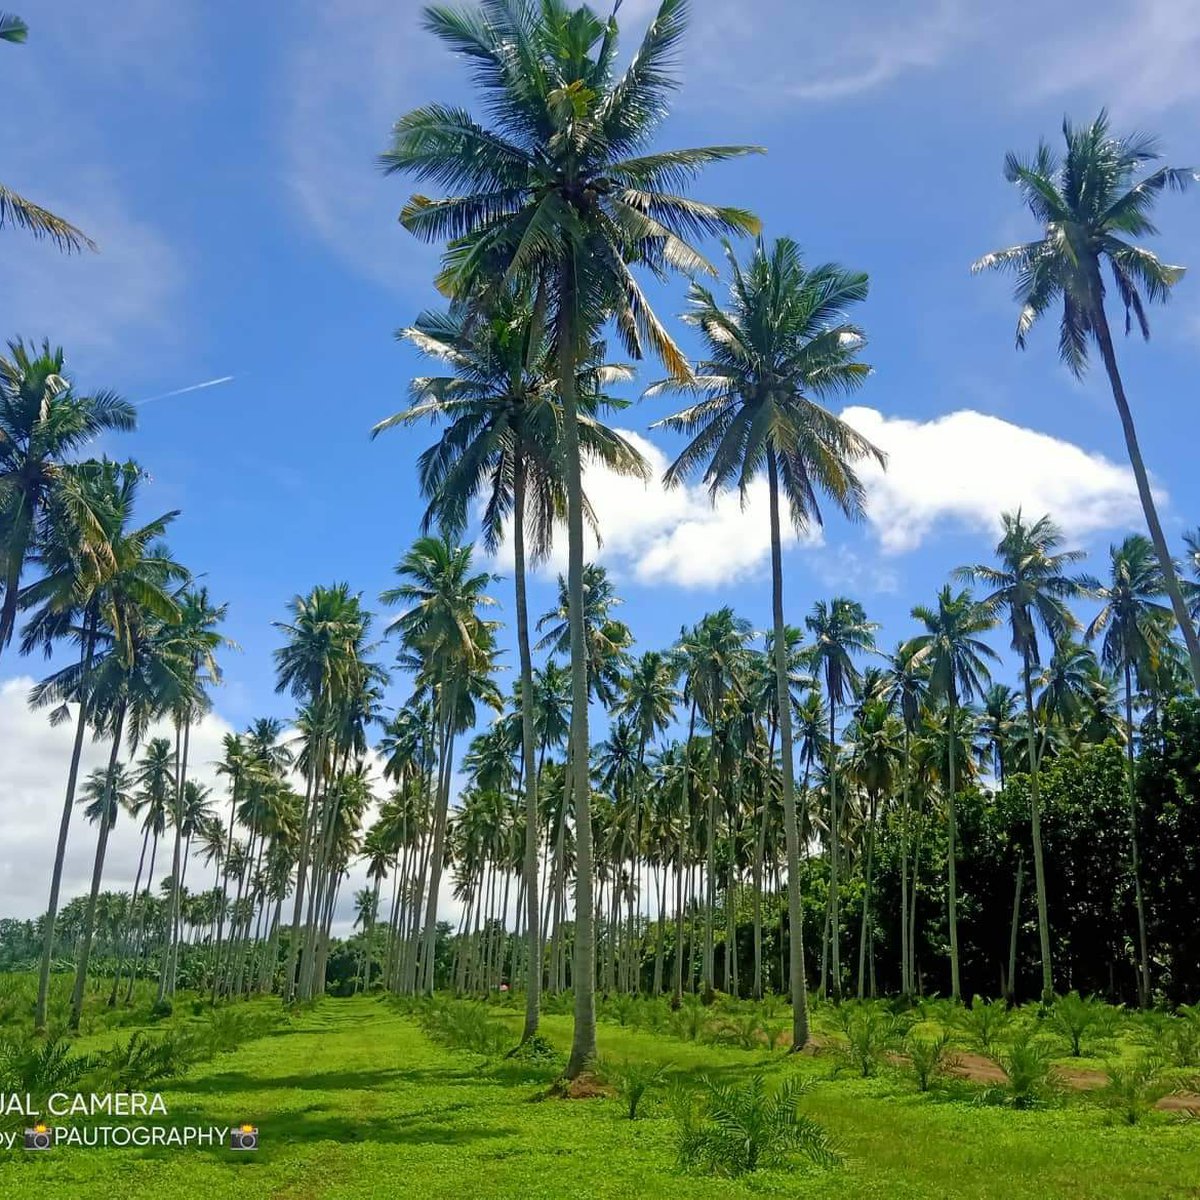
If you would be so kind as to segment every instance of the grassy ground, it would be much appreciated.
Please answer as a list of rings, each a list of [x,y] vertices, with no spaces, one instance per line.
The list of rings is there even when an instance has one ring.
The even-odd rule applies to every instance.
[[[773,1077],[796,1071],[821,1081],[802,1105],[832,1132],[846,1158],[841,1168],[768,1169],[736,1181],[681,1176],[675,1167],[674,1124],[660,1095],[651,1095],[644,1118],[630,1122],[619,1099],[541,1100],[556,1068],[487,1059],[432,1043],[413,1020],[377,999],[327,1000],[282,1031],[203,1064],[163,1090],[171,1124],[228,1125],[250,1120],[261,1129],[259,1151],[54,1148],[46,1153],[0,1152],[0,1197],[276,1198],[292,1200],[386,1196],[636,1197],[678,1195],[713,1197],[766,1194],[812,1197],[1072,1197],[1200,1197],[1200,1126],[1155,1113],[1133,1128],[1119,1124],[1084,1094],[1029,1112],[918,1093],[907,1074],[886,1070],[870,1080],[833,1072],[830,1055],[805,1058],[691,1042],[607,1023],[600,1025],[600,1054],[610,1061],[654,1059],[683,1077],[704,1073],[738,1079],[763,1068]],[[561,1050],[569,1045],[570,1019],[549,1015],[543,1032]]]

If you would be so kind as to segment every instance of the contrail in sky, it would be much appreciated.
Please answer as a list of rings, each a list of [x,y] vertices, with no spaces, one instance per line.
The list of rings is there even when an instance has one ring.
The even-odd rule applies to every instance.
[[[134,407],[142,407],[150,403],[223,384],[233,381],[234,376],[229,375],[170,391],[138,402]]]

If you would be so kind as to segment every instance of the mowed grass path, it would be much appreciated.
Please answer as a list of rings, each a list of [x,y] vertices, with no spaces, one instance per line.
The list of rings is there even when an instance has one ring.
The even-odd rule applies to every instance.
[[[155,1200],[270,1197],[291,1200],[362,1197],[725,1197],[767,1194],[812,1197],[1148,1198],[1200,1197],[1200,1127],[1155,1118],[1133,1129],[1115,1124],[1084,1097],[1058,1108],[1023,1113],[921,1097],[904,1076],[829,1079],[829,1058],[799,1059],[690,1043],[602,1024],[599,1036],[604,1057],[656,1059],[682,1074],[746,1075],[758,1068],[773,1074],[796,1070],[822,1079],[804,1109],[825,1123],[847,1156],[845,1166],[831,1171],[764,1171],[738,1182],[682,1176],[674,1168],[673,1122],[660,1103],[650,1102],[647,1118],[629,1122],[619,1100],[539,1100],[554,1070],[485,1060],[431,1044],[414,1022],[374,999],[327,1000],[284,1033],[261,1039],[195,1069],[188,1077],[163,1091],[171,1123],[228,1125],[250,1120],[260,1127],[261,1149],[250,1155],[226,1150],[70,1149],[0,1155],[0,1197],[149,1197]],[[567,1017],[548,1017],[544,1032],[565,1050],[571,1031]]]

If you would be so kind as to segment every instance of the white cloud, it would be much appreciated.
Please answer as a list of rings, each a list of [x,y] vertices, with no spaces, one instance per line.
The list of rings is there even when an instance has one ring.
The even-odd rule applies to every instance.
[[[999,526],[1001,512],[1022,508],[1032,514],[1049,513],[1072,538],[1138,523],[1142,516],[1130,470],[1073,443],[972,410],[960,410],[925,422],[886,416],[873,408],[854,406],[841,415],[889,455],[886,472],[872,463],[859,468],[867,489],[867,521],[886,556],[913,551],[942,526],[992,534]],[[668,490],[660,483],[669,461],[663,449],[639,433],[623,431],[649,462],[652,476],[647,483],[592,465],[585,469],[584,484],[604,535],[601,547],[588,530],[586,554],[605,562],[614,572],[646,584],[669,584],[686,588],[717,588],[760,573],[768,566],[770,545],[766,483],[760,477],[751,487],[744,508],[736,491],[722,494],[714,507],[704,486],[691,484]],[[785,549],[801,545],[809,552],[812,572],[828,586],[875,592],[894,592],[900,583],[894,567],[844,545],[826,546],[818,528],[799,540],[785,521]],[[559,530],[546,572],[566,571],[565,534]]]
[[[978,412],[964,409],[926,422],[890,417],[868,407],[850,407],[841,415],[889,455],[887,472],[871,465],[862,472],[868,491],[867,517],[888,554],[913,550],[943,522],[974,530],[991,531],[998,528],[1000,513],[1020,507],[1033,516],[1049,513],[1068,534],[1075,537],[1140,521],[1140,510],[1131,471],[1072,443]]]
[[[20,676],[0,681],[0,827],[5,831],[0,846],[0,917],[32,918],[45,911],[75,727],[74,721],[52,728],[46,710],[31,710],[26,702],[34,680]],[[228,820],[228,791],[214,767],[222,755],[222,739],[234,727],[214,712],[192,729],[189,759],[189,777],[212,789],[214,809],[224,822]],[[141,847],[139,824],[123,813],[109,836],[101,890],[132,890]],[[62,883],[62,902],[89,891],[97,834],[77,807],[72,818]],[[352,929],[354,892],[367,885],[365,862],[356,859],[341,885],[335,912],[334,933],[345,937]],[[89,736],[83,747],[78,795],[89,772],[107,765],[111,742],[94,743]],[[185,879],[189,891],[211,886],[212,871],[194,854]],[[456,921],[462,908],[452,895],[453,881],[447,874],[439,896],[439,916]],[[170,873],[171,842],[160,844],[155,870],[154,887]],[[372,755],[376,796],[386,794],[377,757]],[[165,726],[153,728],[147,736],[171,736],[171,730]],[[377,813],[373,805],[364,823],[368,826]],[[282,740],[289,741],[293,731],[286,730]],[[285,913],[290,914],[290,901],[285,901]]]
[[[19,676],[0,683],[0,825],[5,831],[0,853],[0,916],[28,918],[45,911],[51,872],[74,735],[74,722],[52,727],[46,710],[31,710],[26,701],[34,680]],[[133,889],[141,843],[137,823],[127,818],[119,819],[109,838],[102,886],[104,890]],[[213,768],[221,753],[221,739],[232,728],[218,716],[210,713],[191,733],[190,776],[212,789],[217,805],[226,794]],[[88,892],[97,834],[78,808],[73,815],[62,884],[63,900]],[[85,742],[80,775],[81,784],[91,770],[107,765],[111,744],[94,742],[89,737]],[[201,869],[197,860],[189,869],[188,887],[195,887]],[[159,880],[169,872],[161,848],[155,873]],[[152,730],[152,736],[169,736],[165,728]]]
[[[617,474],[593,464],[584,469],[584,487],[604,537],[599,548],[591,531],[586,530],[586,556],[603,561],[617,573],[647,584],[667,583],[688,588],[716,587],[759,572],[768,560],[770,546],[766,484],[760,479],[750,488],[744,509],[736,492],[721,495],[714,507],[704,486],[688,484],[668,490],[661,482],[670,460],[659,446],[633,431],[620,431],[650,463],[650,477],[646,482]],[[549,573],[566,571],[566,531],[559,531],[546,569]],[[785,520],[785,545],[795,545],[798,539]],[[811,546],[820,540],[816,531],[804,540]]]

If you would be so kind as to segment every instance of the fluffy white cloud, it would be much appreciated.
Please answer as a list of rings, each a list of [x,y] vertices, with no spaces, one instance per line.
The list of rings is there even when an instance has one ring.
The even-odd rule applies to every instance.
[[[74,734],[74,722],[52,728],[45,710],[32,711],[26,701],[34,680],[20,676],[0,681],[0,830],[0,917],[32,918],[45,910]],[[213,790],[214,807],[224,820],[228,820],[228,797],[224,780],[214,769],[221,756],[223,737],[234,729],[218,714],[210,714],[192,730],[188,775]],[[123,815],[109,836],[102,885],[103,890],[131,890],[135,879],[141,845],[138,823]],[[78,809],[73,814],[62,884],[62,901],[89,891],[97,834]],[[334,932],[341,937],[349,933],[353,923],[353,892],[368,885],[364,863],[356,860],[342,884],[335,913]],[[106,766],[111,744],[87,739],[81,761],[80,785],[92,770]],[[462,907],[452,896],[452,880],[446,879],[438,900],[441,918],[457,921]],[[211,872],[194,856],[185,880],[190,891],[211,885]],[[155,887],[170,871],[170,844],[160,846],[155,869]],[[148,736],[171,736],[167,727],[153,728]]]
[[[736,491],[721,495],[714,506],[704,486],[688,484],[668,489],[661,482],[670,460],[661,448],[647,438],[629,430],[620,431],[643,455],[651,468],[648,481],[619,475],[592,464],[584,470],[584,489],[594,509],[604,540],[599,547],[591,530],[586,530],[587,557],[600,559],[618,573],[648,584],[667,583],[689,588],[715,587],[762,570],[770,552],[766,481],[759,480],[750,488],[744,507]],[[545,569],[549,574],[566,570],[566,538],[560,533]],[[799,539],[785,522],[785,545],[795,545]],[[804,540],[811,545],[820,541],[815,531]]]
[[[863,472],[868,491],[867,516],[887,553],[914,550],[941,521],[987,532],[998,527],[1000,513],[1020,507],[1034,516],[1049,512],[1065,531],[1076,537],[1140,520],[1140,510],[1131,471],[1072,443],[973,410],[961,410],[925,422],[886,416],[871,407],[850,407],[842,413],[846,420],[888,454],[887,471],[869,465]]]
[[[74,734],[73,721],[53,728],[45,710],[31,710],[26,702],[33,679],[19,676],[0,682],[0,826],[5,830],[0,852],[0,916],[33,917],[45,910]],[[134,820],[119,819],[109,838],[102,887],[106,890],[132,889],[136,873],[141,840]],[[191,777],[214,790],[214,797],[225,795],[213,768],[220,755],[222,737],[232,729],[219,716],[209,715],[193,729],[189,759]],[[86,893],[89,887],[95,848],[95,830],[77,809],[73,816],[62,884],[64,898]],[[86,739],[81,764],[80,784],[91,770],[106,766],[111,745]],[[168,872],[161,851],[155,873],[160,878]],[[189,870],[189,888],[200,869],[195,861]],[[166,728],[152,730],[154,736],[168,736]]]
[[[867,491],[867,520],[886,556],[913,551],[942,525],[989,534],[999,527],[1000,513],[1020,507],[1030,514],[1049,513],[1074,538],[1139,522],[1141,514],[1130,470],[1072,443],[977,411],[961,410],[925,422],[887,416],[874,409],[856,406],[844,410],[843,416],[889,455],[886,472],[871,463],[861,468]],[[687,588],[715,588],[765,570],[770,556],[766,481],[756,480],[743,507],[736,492],[723,494],[714,506],[702,485],[688,485],[668,490],[660,482],[669,460],[661,448],[643,436],[623,430],[651,464],[651,479],[644,483],[591,465],[583,480],[605,537],[600,547],[589,533],[587,554],[606,562],[616,573],[650,584],[670,584]],[[818,529],[801,540],[785,525],[786,546],[811,550],[812,568],[827,584],[879,592],[895,591],[898,580],[893,568],[846,546],[826,547]],[[565,538],[560,533],[546,571],[561,572],[566,566]]]

